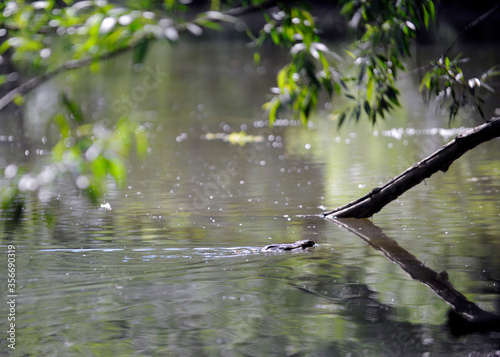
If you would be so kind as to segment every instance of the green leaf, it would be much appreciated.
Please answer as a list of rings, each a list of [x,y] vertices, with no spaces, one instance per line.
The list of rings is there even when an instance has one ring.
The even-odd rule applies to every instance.
[[[483,120],[484,118],[485,120],[485,117],[482,107],[480,103],[475,102],[475,108],[477,109],[480,114]]]
[[[107,163],[105,158],[101,155],[99,155],[99,156],[91,161],[89,166],[94,178],[96,182],[100,182],[104,179],[106,178],[107,172]]]
[[[285,87],[285,82],[288,72],[288,66],[284,66],[279,72],[277,76],[277,82],[278,86],[282,92],[284,92],[283,91]]]
[[[149,46],[149,42],[146,38],[137,45],[134,51],[133,56],[133,63],[136,64],[141,64],[143,63],[147,53]]]
[[[71,99],[63,92],[61,95],[61,101],[64,106],[69,112],[76,123],[81,124],[83,123],[83,115],[80,109],[80,107],[75,101]]]
[[[303,125],[307,124],[307,115],[304,107],[301,107],[299,111],[299,116]]]
[[[341,127],[344,122],[346,118],[346,114],[347,113],[343,112],[339,115],[338,120],[338,127]]]
[[[0,213],[2,217],[7,220],[8,224],[16,224],[20,223],[23,214],[24,208],[24,197],[19,190],[17,184],[12,184],[1,189],[0,194],[0,198],[1,208]]]
[[[423,6],[424,23],[426,29],[428,29],[429,25],[429,18],[430,16],[425,6]]]
[[[373,94],[375,80],[374,79],[372,75],[369,75],[366,89],[366,94],[367,100],[371,102],[373,97],[374,92]]]
[[[144,158],[147,155],[149,143],[147,137],[146,132],[141,128],[137,128],[135,131],[136,150],[137,154],[140,158]]]
[[[345,50],[346,54],[350,57],[355,60],[357,57],[355,54],[348,50]]]
[[[351,14],[354,8],[354,1],[348,1],[342,8],[340,12],[343,15],[347,17]]]
[[[330,79],[322,77],[323,78],[320,78],[322,84],[325,89],[330,97],[333,95],[334,91],[333,85]]]
[[[271,38],[276,45],[280,45],[281,43],[281,39],[278,32],[277,32],[275,28],[273,28],[270,33],[271,37]]]
[[[0,55],[1,55],[11,47],[10,43],[11,42],[7,40],[2,43],[1,42],[0,49]]]
[[[359,104],[354,107],[353,113],[355,117],[356,122],[358,122],[360,118],[361,112],[361,105]]]
[[[364,104],[364,109],[367,115],[370,116],[371,116],[372,111],[370,105],[368,101],[365,101]]]
[[[221,3],[220,0],[212,0],[211,3],[210,10],[213,11],[220,11],[221,7]]]
[[[277,112],[281,105],[281,101],[278,97],[274,97],[270,102],[266,103],[265,107],[269,112],[269,124],[272,126],[275,122],[277,118]]]
[[[384,94],[386,95],[389,100],[397,106],[399,106],[399,102],[397,97],[399,94],[399,93],[396,88],[389,86],[386,90]]]
[[[340,84],[336,81],[333,82],[333,87],[336,93],[339,94],[340,94],[342,89]]]
[[[364,81],[365,76],[366,72],[366,63],[365,65],[363,61],[363,64],[360,65],[359,74],[358,73],[357,83],[360,84]]]
[[[93,73],[97,73],[100,69],[101,66],[98,60],[94,60],[90,65],[90,68]]]
[[[124,183],[125,183],[126,175],[127,171],[125,163],[120,158],[116,157],[107,160],[107,166],[110,174],[117,184],[119,188],[123,187]]]
[[[93,204],[97,204],[99,200],[102,196],[102,191],[99,186],[95,185],[96,184],[91,184],[85,191],[85,192],[87,196]]]
[[[254,55],[254,60],[255,64],[260,64],[261,58],[261,57],[259,52],[255,52]]]
[[[54,122],[58,125],[60,134],[61,134],[62,138],[65,138],[71,135],[71,127],[66,117],[59,113],[54,116]]]
[[[426,87],[429,91],[431,88],[431,82],[432,74],[431,72],[427,72],[421,82],[419,90],[421,94],[422,92],[424,87]]]
[[[21,106],[23,105],[25,101],[24,96],[23,96],[20,94],[16,94],[13,100],[14,104],[18,105],[16,106]]]
[[[223,27],[219,24],[215,22],[211,21],[205,21],[198,24],[206,28],[211,29],[217,31],[222,31],[223,29]]]
[[[435,9],[434,2],[431,0],[429,0],[428,5],[429,3],[429,10],[430,16],[434,22],[435,16]]]

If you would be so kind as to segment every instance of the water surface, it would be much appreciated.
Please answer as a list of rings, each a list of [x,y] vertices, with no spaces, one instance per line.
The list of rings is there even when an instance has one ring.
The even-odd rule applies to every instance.
[[[91,205],[67,179],[60,179],[54,198],[48,202],[33,197],[26,208],[23,223],[17,230],[4,230],[1,239],[2,249],[14,244],[17,254],[17,337],[15,355],[88,356],[411,356],[486,355],[500,351],[500,335],[489,333],[454,336],[446,325],[449,307],[425,285],[412,279],[396,264],[350,232],[316,215],[323,211],[347,203],[383,183],[432,152],[465,128],[477,125],[479,121],[463,119],[449,129],[433,109],[417,103],[418,94],[409,90],[394,118],[376,126],[348,124],[339,131],[326,110],[321,110],[306,129],[287,116],[270,130],[260,107],[265,102],[277,68],[285,59],[283,54],[266,53],[260,66],[251,63],[252,53],[242,42],[184,42],[174,47],[157,46],[142,70],[130,71],[131,57],[125,56],[104,66],[105,72],[91,75],[88,69],[72,72],[40,87],[31,97],[22,119],[14,114],[9,122],[1,122],[6,140],[0,143],[4,163],[19,159],[41,166],[51,144],[40,141],[39,134],[53,108],[60,90],[66,90],[83,104],[87,116],[111,122],[126,114],[142,122],[150,135],[150,152],[146,161],[132,160],[126,189],[119,190],[111,183],[100,207]],[[437,273],[446,270],[454,287],[485,310],[500,313],[500,199],[499,140],[494,140],[465,155],[445,173],[439,173],[399,198],[373,217],[372,222]],[[269,243],[292,242],[301,239],[313,239],[319,244],[312,252],[275,254],[258,252]],[[217,139],[207,141],[207,133],[229,133],[243,130],[263,140],[242,146]],[[154,72],[159,86],[145,91],[144,78]],[[7,350],[7,341],[2,337],[1,348]],[[6,266],[6,253],[1,256],[2,266]]]

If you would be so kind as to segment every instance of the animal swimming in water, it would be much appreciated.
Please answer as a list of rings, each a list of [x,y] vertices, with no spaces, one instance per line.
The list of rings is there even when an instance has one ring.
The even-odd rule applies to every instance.
[[[290,244],[284,243],[277,243],[268,245],[261,249],[262,253],[263,252],[288,251],[303,250],[314,247],[316,244],[314,241],[310,240],[301,240]]]

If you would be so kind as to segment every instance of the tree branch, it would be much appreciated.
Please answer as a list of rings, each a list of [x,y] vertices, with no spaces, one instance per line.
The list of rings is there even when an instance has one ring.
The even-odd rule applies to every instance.
[[[237,17],[245,15],[256,11],[265,10],[277,5],[280,2],[276,0],[269,0],[259,4],[253,4],[249,6],[243,6],[235,8],[230,9],[223,12],[222,13],[228,16],[232,16]]]
[[[330,211],[323,214],[324,217],[347,218],[367,218],[378,212],[384,207],[408,190],[439,171],[446,172],[452,163],[468,151],[480,144],[500,136],[500,117],[495,117],[483,124],[472,129],[461,135],[442,147],[434,153],[408,169],[385,184],[372,190],[371,192],[360,198],[345,205]]]
[[[0,111],[4,109],[9,104],[19,95],[25,94],[29,92],[45,82],[53,78],[63,72],[83,67],[89,65],[94,61],[103,61],[117,56],[135,47],[136,46],[129,46],[95,57],[87,57],[75,60],[70,60],[53,70],[32,78],[12,90],[0,98]]]
[[[105,53],[99,56],[94,57],[90,56],[81,59],[73,60],[69,60],[53,70],[32,78],[23,83],[0,98],[0,112],[18,96],[26,94],[45,82],[57,76],[58,74],[90,65],[94,61],[101,61],[110,59],[126,52],[136,47],[138,43],[134,43],[133,45],[129,45],[110,52]],[[187,31],[189,22],[194,24],[209,20],[212,21],[223,21],[225,17],[235,17],[244,15],[255,11],[264,10],[274,6],[279,2],[275,0],[269,0],[257,5],[244,6],[227,10],[220,13],[221,17],[215,17],[211,16],[211,12],[206,13],[205,16],[198,17],[194,20],[179,24],[173,27],[178,31]]]
[[[494,13],[500,9],[500,2],[499,2],[489,10],[485,13],[477,18],[462,29],[462,30],[453,40],[445,51],[441,57],[447,57],[449,53],[453,48],[458,41],[462,36],[473,28],[477,26],[484,21],[490,16]]]
[[[474,20],[463,28],[461,32],[456,36],[448,46],[444,52],[440,55],[438,59],[441,58],[447,57],[460,38],[469,31],[473,28],[477,26],[484,21],[490,16],[500,9],[500,2],[485,13]],[[429,63],[423,66],[418,67],[408,72],[404,75],[402,77],[410,76],[413,75],[428,71],[434,67],[434,63]]]

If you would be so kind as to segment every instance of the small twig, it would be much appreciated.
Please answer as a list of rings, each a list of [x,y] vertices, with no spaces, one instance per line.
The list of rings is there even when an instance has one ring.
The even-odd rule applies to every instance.
[[[455,45],[462,36],[472,29],[477,26],[498,10],[500,9],[500,2],[489,10],[487,12],[480,16],[463,28],[461,32],[455,37],[448,47],[441,56],[442,57],[447,57]]]
[[[63,72],[83,67],[88,65],[95,61],[100,61],[112,58],[117,56],[135,47],[135,45],[119,49],[112,52],[106,53],[96,57],[87,57],[76,60],[70,60],[53,70],[32,78],[10,91],[0,99],[0,112],[18,96],[29,92],[45,82],[53,78]]]
[[[485,13],[474,20],[464,27],[460,33],[456,36],[448,46],[444,52],[440,55],[438,59],[448,57],[448,56],[460,38],[473,28],[477,26],[484,21],[494,13],[500,9],[500,2],[489,10]],[[428,71],[434,67],[434,63],[429,63],[423,66],[418,67],[408,72],[399,78],[403,77],[415,75]]]
[[[249,6],[240,6],[242,7],[235,8],[222,12],[224,15],[237,17],[245,15],[256,11],[268,9],[274,6],[279,2],[275,0],[269,0],[259,4],[257,4]]]

